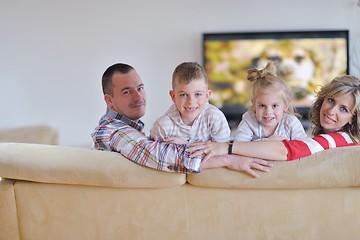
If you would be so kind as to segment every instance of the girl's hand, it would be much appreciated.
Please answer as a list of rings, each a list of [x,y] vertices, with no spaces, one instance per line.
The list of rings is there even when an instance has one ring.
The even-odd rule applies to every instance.
[[[190,152],[190,157],[202,156],[203,154],[205,155],[202,161],[205,162],[210,158],[214,156],[217,156],[227,154],[228,148],[228,143],[226,142],[198,142],[190,145],[190,146],[186,151]]]

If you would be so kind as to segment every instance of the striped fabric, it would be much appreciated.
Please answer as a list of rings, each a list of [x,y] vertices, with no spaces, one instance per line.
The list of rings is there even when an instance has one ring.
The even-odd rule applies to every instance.
[[[230,135],[231,132],[227,121],[223,113],[216,107],[210,104],[207,104],[202,112],[193,122],[192,126],[185,125],[175,104],[173,104],[167,111],[165,114],[156,120],[150,133],[151,138],[157,140],[163,141],[165,139],[169,137],[174,137],[182,139],[187,141],[191,143],[199,141],[204,141],[225,142],[229,141]]]
[[[332,148],[340,147],[358,145],[353,142],[347,133],[343,132],[334,132],[327,134],[321,134],[315,137],[311,138],[307,138],[299,140],[283,140],[283,142],[288,151],[287,160],[293,160],[314,154],[315,153],[324,150]]]
[[[186,173],[187,172],[200,172],[200,165],[201,159],[197,158],[190,158],[189,153],[185,151],[187,147],[186,145],[180,145],[149,140],[142,131],[144,125],[140,120],[137,122],[130,120],[108,109],[106,114],[100,119],[98,128],[97,126],[92,134],[93,142],[93,148],[100,150],[120,152],[124,156],[132,161],[145,166],[163,171],[178,172]]]

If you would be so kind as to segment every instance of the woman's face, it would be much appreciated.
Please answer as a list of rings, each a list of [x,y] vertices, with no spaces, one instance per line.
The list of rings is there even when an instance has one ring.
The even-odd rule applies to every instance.
[[[348,93],[347,94],[339,95],[335,97],[329,97],[325,98],[320,110],[320,124],[323,128],[325,133],[335,132],[341,129],[348,123],[352,123],[353,114],[351,110],[353,109],[355,104],[355,100],[352,94]]]

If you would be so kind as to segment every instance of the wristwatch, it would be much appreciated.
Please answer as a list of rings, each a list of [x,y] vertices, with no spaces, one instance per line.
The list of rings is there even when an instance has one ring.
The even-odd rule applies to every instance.
[[[234,140],[230,140],[229,142],[228,149],[228,154],[232,154],[232,151]]]

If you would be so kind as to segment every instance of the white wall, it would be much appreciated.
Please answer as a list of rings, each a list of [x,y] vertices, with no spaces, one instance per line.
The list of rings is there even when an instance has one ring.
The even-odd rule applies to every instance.
[[[147,113],[143,119],[147,123],[146,132],[150,128],[154,120],[167,109],[171,102],[168,94],[172,70],[182,61],[195,61],[202,62],[201,41],[203,32],[314,30],[349,29],[351,50],[351,73],[360,77],[360,9],[357,5],[358,0],[274,0],[270,1],[258,0],[191,0],[175,1],[155,0],[151,1],[81,0],[48,1],[44,0],[23,1],[17,0],[0,0],[0,128],[21,126],[32,124],[47,124],[59,130],[61,145],[90,146],[91,142],[90,134],[105,110],[101,89],[101,76],[106,68],[115,62],[125,62],[134,66],[138,71],[146,86],[148,101]]]

